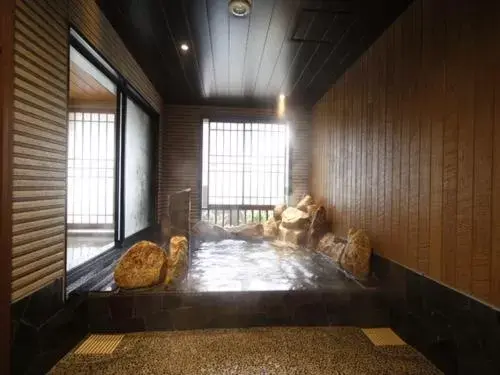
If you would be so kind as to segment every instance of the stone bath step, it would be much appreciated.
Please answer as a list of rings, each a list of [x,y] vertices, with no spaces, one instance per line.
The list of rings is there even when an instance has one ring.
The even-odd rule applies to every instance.
[[[330,325],[341,326],[374,327],[388,326],[388,313],[384,306],[381,293],[376,289],[352,289],[301,291],[214,292],[184,293],[174,292],[139,293],[135,295],[96,293],[89,293],[88,310],[90,332],[122,333],[127,332],[221,328],[242,328],[264,326],[326,326]]]

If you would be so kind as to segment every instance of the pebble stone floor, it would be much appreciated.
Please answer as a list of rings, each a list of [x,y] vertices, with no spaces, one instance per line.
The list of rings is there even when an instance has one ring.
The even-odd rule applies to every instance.
[[[274,374],[354,375],[377,374],[420,374],[442,374],[420,354],[410,346],[374,346],[360,329],[351,327],[305,328],[291,328],[277,327],[227,330],[176,331],[172,332],[127,334],[112,354],[104,355],[75,354],[73,350],[49,372],[54,375],[65,374],[164,374],[208,374],[236,374],[240,375],[251,374],[267,375]]]

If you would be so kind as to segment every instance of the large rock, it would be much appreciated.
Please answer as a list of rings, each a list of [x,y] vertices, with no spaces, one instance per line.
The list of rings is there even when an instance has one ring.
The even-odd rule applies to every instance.
[[[259,223],[248,223],[250,224],[245,224],[237,226],[225,228],[234,238],[247,239],[258,239],[262,238],[263,234],[263,225]]]
[[[370,273],[370,260],[372,251],[369,239],[365,231],[360,229],[360,230],[349,229],[348,242],[345,250],[341,258],[340,264],[344,269],[352,274],[356,279],[364,279],[368,277]]]
[[[289,229],[307,229],[309,222],[309,215],[305,212],[293,207],[289,207],[282,213],[282,218],[281,227]]]
[[[122,257],[119,261],[114,271],[114,278],[118,287],[126,289],[149,287],[163,282],[167,272],[167,255],[164,250],[154,243],[147,241],[141,241],[132,246]]]
[[[345,241],[340,240],[332,233],[327,233],[320,240],[316,249],[319,252],[323,253],[331,258],[331,259],[339,264],[345,249],[346,245]]]
[[[263,237],[267,239],[276,238],[278,235],[278,231],[280,223],[280,221],[276,221],[275,217],[270,217],[267,222],[263,224]]]
[[[319,240],[327,233],[327,215],[325,207],[320,206],[313,210],[312,209],[311,223],[309,227],[307,242],[307,246],[311,249],[315,249],[318,244]]]
[[[284,212],[287,207],[285,204],[279,204],[274,207],[273,214],[276,221],[281,221],[283,212]]]
[[[280,226],[278,240],[281,241],[295,245],[300,246],[298,245],[303,245],[305,243],[306,237],[307,232],[305,230],[297,229],[289,229],[285,228],[282,226]]]
[[[175,236],[170,239],[170,244],[168,258],[168,262],[167,275],[165,280],[165,284],[169,285],[174,284],[182,280],[187,273],[188,267],[188,242],[185,236]]]
[[[192,233],[195,238],[202,241],[221,241],[230,238],[231,234],[221,227],[217,225],[211,224],[205,221],[198,221],[192,229]]]
[[[307,212],[307,208],[314,203],[313,200],[313,198],[309,195],[307,195],[303,198],[302,198],[296,206],[296,208],[302,211]]]

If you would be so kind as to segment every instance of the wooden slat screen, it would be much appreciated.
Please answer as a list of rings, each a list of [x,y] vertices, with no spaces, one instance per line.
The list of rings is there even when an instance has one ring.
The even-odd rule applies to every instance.
[[[13,190],[12,285],[12,302],[17,300],[64,276],[65,232],[66,161],[68,38],[67,9],[64,1],[27,1],[17,0],[15,27],[14,57],[15,61],[13,133],[13,165],[12,176]]]
[[[191,220],[194,222],[200,219],[200,205],[201,193],[198,188],[201,178],[202,122],[204,118],[212,119],[217,118],[226,121],[248,121],[252,119],[257,122],[261,119],[267,121],[276,114],[275,109],[259,109],[201,106],[169,106],[164,107],[160,132],[159,171],[158,186],[158,217],[162,217],[166,212],[168,200],[168,195],[187,188],[192,188],[191,197],[192,201]],[[296,110],[288,112],[292,135],[291,172],[292,190],[293,194],[292,201],[296,201],[308,192],[309,174],[309,152],[310,112]]]
[[[417,0],[379,39],[315,106],[313,112],[311,185],[314,194],[328,202],[336,233],[345,236],[349,227],[364,227],[370,232],[375,250],[382,255],[457,289],[500,307],[500,94],[500,56],[497,45],[500,34],[499,2]]]

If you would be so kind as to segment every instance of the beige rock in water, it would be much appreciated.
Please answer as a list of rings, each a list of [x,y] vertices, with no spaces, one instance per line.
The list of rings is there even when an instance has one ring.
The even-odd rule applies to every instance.
[[[307,212],[307,208],[314,203],[313,200],[313,198],[309,195],[307,195],[303,198],[302,198],[296,206],[296,208],[302,211]]]
[[[154,243],[147,241],[141,241],[132,246],[122,257],[115,268],[114,273],[114,279],[119,288],[129,289],[153,286],[162,282],[165,278],[167,271],[167,255],[164,250]]]
[[[339,263],[341,259],[346,246],[345,242],[338,239],[336,237],[333,233],[328,233],[323,236],[319,242],[317,247],[317,251],[329,256],[335,262]]]
[[[225,228],[232,236],[236,238],[247,239],[255,239],[262,238],[263,234],[263,225],[259,223],[248,223],[250,224],[245,224],[233,227]]]
[[[202,241],[221,241],[231,237],[231,234],[229,233],[223,228],[217,225],[211,224],[207,222],[203,221],[198,221],[200,222],[196,223],[192,229],[193,236]]]
[[[267,222],[263,224],[263,237],[268,239],[272,238],[276,238],[278,234],[278,230],[280,223],[281,222],[277,221],[274,217],[270,217]]]
[[[306,239],[306,232],[305,230],[297,229],[289,229],[285,228],[282,226],[280,226],[278,239],[281,241],[295,245],[303,245]]]
[[[359,230],[349,229],[348,242],[340,262],[342,268],[351,273],[356,279],[364,279],[368,277],[370,273],[370,260],[372,251],[369,239],[365,231],[363,230]]]
[[[279,204],[274,207],[273,215],[276,220],[279,221],[282,219],[282,215],[285,210],[286,210],[287,206],[284,204]]]
[[[320,206],[312,211],[311,219],[311,223],[308,231],[307,246],[311,249],[315,249],[320,239],[324,236],[327,231],[327,215],[326,210],[324,206]]]
[[[293,207],[289,207],[282,213],[282,219],[281,226],[288,229],[302,229],[300,230],[307,229],[309,223],[309,215],[305,212]]]
[[[168,266],[167,275],[165,279],[165,284],[169,285],[177,282],[182,280],[182,278],[186,275],[188,268],[188,242],[185,236],[175,236],[170,239],[170,243],[168,259]]]

